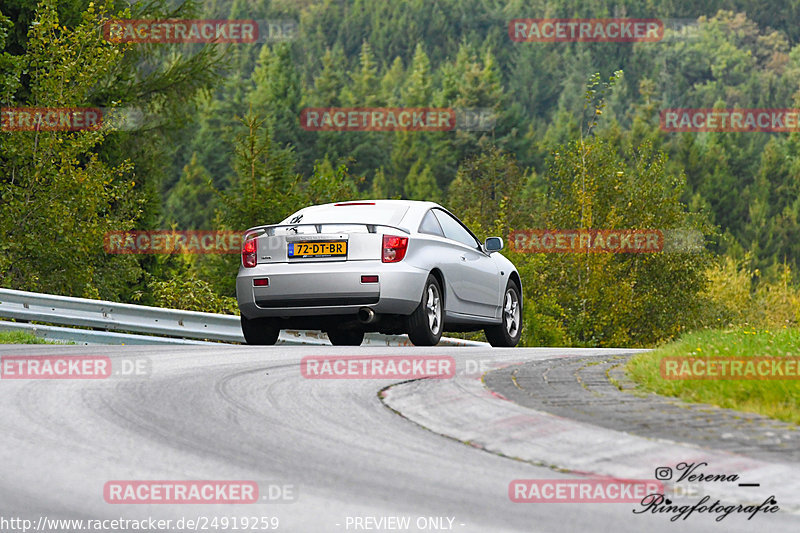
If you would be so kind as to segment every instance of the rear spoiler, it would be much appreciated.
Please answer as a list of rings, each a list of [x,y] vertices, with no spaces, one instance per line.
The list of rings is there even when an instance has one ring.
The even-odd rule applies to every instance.
[[[244,241],[257,236],[264,235],[271,236],[275,234],[275,229],[280,228],[295,228],[303,226],[311,226],[315,227],[317,233],[322,233],[322,225],[355,225],[366,226],[369,233],[377,233],[376,228],[388,228],[401,231],[407,234],[411,234],[411,231],[403,227],[385,224],[368,224],[350,221],[346,222],[333,222],[314,223],[277,224],[252,227],[245,232]]]

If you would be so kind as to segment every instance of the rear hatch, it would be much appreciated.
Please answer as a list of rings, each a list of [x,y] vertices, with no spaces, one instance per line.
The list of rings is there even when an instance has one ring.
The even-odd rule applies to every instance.
[[[257,239],[257,260],[258,264],[271,263],[294,263],[381,260],[383,234],[405,234],[393,227],[401,221],[407,210],[408,206],[353,202],[306,208],[290,216],[279,225],[268,226]]]

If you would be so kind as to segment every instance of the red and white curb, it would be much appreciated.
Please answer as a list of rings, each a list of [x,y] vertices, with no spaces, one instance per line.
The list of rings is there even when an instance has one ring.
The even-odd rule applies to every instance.
[[[665,481],[669,498],[670,488],[680,473],[674,468],[680,463],[708,463],[694,473],[738,475],[738,481],[701,481],[674,483],[674,492],[689,485],[698,499],[703,495],[720,499],[723,504],[759,504],[770,496],[774,496],[782,510],[800,514],[800,465],[792,463],[779,464],[753,459],[734,453],[703,448],[696,445],[638,436],[560,417],[521,406],[489,391],[476,373],[468,374],[463,370],[450,380],[424,379],[401,383],[384,389],[381,395],[385,404],[406,418],[434,432],[491,452],[533,463],[571,471],[578,474],[629,479],[655,479],[655,470],[660,467],[671,467],[674,473],[672,481]],[[492,366],[501,367],[511,364],[511,357]],[[758,487],[740,487],[740,483],[759,483]]]

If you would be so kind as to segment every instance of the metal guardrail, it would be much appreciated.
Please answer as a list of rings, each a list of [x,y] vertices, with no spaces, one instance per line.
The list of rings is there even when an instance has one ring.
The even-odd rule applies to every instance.
[[[26,322],[0,321],[0,330],[26,330],[46,338],[92,344],[152,344],[156,343],[181,344],[197,344],[196,340],[245,343],[238,316],[179,310],[6,289],[0,289],[0,317]],[[279,344],[304,344],[327,345],[331,344],[324,333],[304,330],[283,330],[278,340]],[[365,336],[364,345],[398,346],[411,344],[406,335],[386,335],[369,333]],[[442,338],[440,344],[467,346],[486,346],[486,343],[458,339]],[[91,330],[25,324],[31,321],[42,322],[59,326],[75,326],[81,328],[95,328]],[[195,342],[181,340],[194,338]]]
[[[16,331],[28,333],[38,338],[61,343],[71,343],[89,345],[149,345],[153,344],[166,345],[219,345],[219,343],[205,341],[175,338],[161,337],[85,329],[6,321],[0,320],[0,331]]]

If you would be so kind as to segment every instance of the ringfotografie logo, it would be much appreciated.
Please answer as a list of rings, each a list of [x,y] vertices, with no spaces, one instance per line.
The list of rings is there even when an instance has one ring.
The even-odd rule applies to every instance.
[[[761,501],[757,504],[727,504],[706,494],[692,504],[676,504],[663,489],[649,494],[640,500],[639,507],[633,509],[633,514],[661,514],[669,517],[669,521],[687,520],[693,513],[715,515],[715,521],[720,522],[732,514],[745,515],[749,521],[760,514],[775,514],[780,509],[774,494],[764,498],[753,498],[748,495],[748,500]],[[671,466],[659,466],[655,468],[655,478],[663,483],[671,482],[668,486],[672,495],[687,495],[702,492],[703,488],[718,485],[734,485],[745,491],[760,487],[758,482],[742,482],[738,473],[710,472],[703,470],[709,463],[702,461],[683,461]],[[681,488],[688,484],[693,484],[686,488]]]

